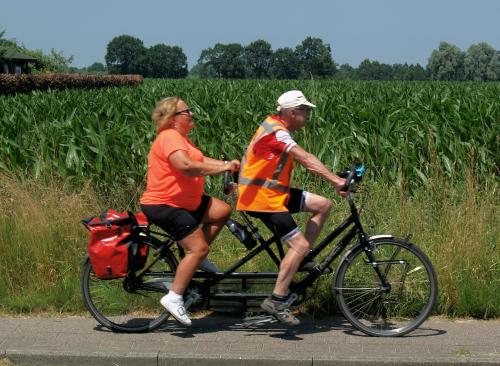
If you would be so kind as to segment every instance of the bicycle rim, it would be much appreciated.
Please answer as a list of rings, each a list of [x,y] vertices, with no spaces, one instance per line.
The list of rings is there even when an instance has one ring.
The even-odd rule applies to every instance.
[[[372,252],[375,258],[375,264],[370,262],[362,246],[353,249],[340,264],[335,281],[335,289],[339,307],[348,321],[359,330],[369,335],[376,336],[402,336],[416,329],[431,313],[437,294],[437,279],[433,268],[426,255],[413,245],[401,239],[391,238],[374,240]],[[375,268],[379,269],[385,276],[389,287],[384,288]]]
[[[160,299],[168,291],[165,283],[166,279],[157,273],[175,272],[175,265],[173,261],[168,259],[164,262],[159,261],[142,277],[140,281],[153,284],[147,288],[141,288],[134,291],[126,291],[124,287],[125,278],[105,280],[98,279],[93,272],[91,262],[87,259],[83,270],[81,283],[84,301],[87,308],[97,321],[105,327],[114,331],[131,333],[146,332],[156,329],[171,315],[164,310],[160,303]],[[153,258],[150,250],[148,262]]]

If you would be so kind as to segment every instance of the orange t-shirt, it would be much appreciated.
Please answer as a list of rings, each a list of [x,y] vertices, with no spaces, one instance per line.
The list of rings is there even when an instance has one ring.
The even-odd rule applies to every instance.
[[[202,196],[204,189],[204,178],[201,176],[188,176],[175,169],[171,164],[168,157],[174,152],[180,150],[185,150],[190,159],[197,161],[203,161],[203,154],[192,142],[189,138],[184,137],[174,129],[165,129],[156,138],[152,144],[148,159],[147,187],[140,200],[140,204],[166,204],[175,207],[184,208],[188,210],[195,210],[200,205]]]

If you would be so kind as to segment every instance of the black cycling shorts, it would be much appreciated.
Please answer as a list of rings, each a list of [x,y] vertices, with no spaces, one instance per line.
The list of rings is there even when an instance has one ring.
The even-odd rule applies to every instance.
[[[250,216],[258,218],[273,232],[277,234],[282,241],[286,241],[300,232],[300,230],[297,225],[291,214],[303,211],[305,204],[305,198],[308,192],[295,188],[291,188],[289,194],[288,200],[285,206],[289,211],[275,212],[268,212],[246,211],[246,213]]]
[[[203,195],[200,204],[196,210],[192,211],[167,205],[141,205],[142,210],[150,222],[158,226],[171,236],[177,241],[180,241],[196,230],[200,223],[207,209],[211,199],[211,197],[207,195]]]

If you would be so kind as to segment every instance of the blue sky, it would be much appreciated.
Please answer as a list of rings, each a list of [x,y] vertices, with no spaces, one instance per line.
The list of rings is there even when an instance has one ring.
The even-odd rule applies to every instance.
[[[160,43],[181,46],[188,58],[189,68],[195,64],[202,50],[218,43],[238,43],[246,45],[258,39],[269,41],[273,48],[289,47],[293,48],[308,36],[318,37],[331,45],[333,59],[337,64],[348,63],[355,67],[365,58],[386,63],[419,63],[425,66],[432,50],[438,47],[439,41],[448,41],[465,50],[473,43],[484,41],[500,50],[500,0],[347,0],[343,1],[331,0],[244,0],[184,0],[179,2],[154,0],[88,0],[84,1],[58,0],[0,0],[0,28],[6,31],[5,38],[14,38],[30,49],[41,49],[48,53],[52,47],[67,56],[74,56],[73,66],[87,66],[94,62],[103,62],[108,42],[115,36],[127,34],[140,38],[147,47]]]

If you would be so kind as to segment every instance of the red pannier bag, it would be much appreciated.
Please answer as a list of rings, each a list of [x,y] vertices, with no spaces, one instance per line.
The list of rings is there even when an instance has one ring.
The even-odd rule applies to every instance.
[[[133,227],[148,227],[148,221],[144,213],[119,212],[109,209],[96,216],[81,221],[90,232],[90,238],[88,244],[88,254],[94,272],[97,278],[102,279],[111,279],[125,277],[130,270],[136,271],[143,268],[146,261],[149,247],[146,245],[139,245],[135,239],[133,231]]]

